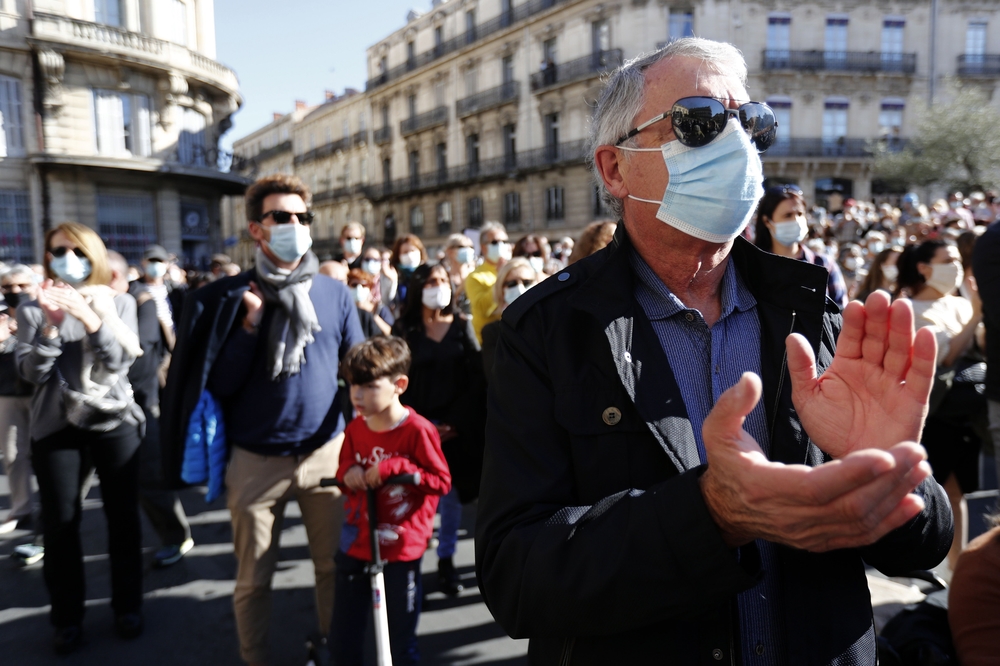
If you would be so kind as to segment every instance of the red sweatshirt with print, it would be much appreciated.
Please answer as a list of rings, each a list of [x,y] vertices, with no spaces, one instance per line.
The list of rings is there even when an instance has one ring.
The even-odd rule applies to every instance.
[[[377,508],[379,545],[382,559],[391,562],[405,562],[419,559],[427,548],[438,503],[438,497],[447,493],[451,486],[450,472],[441,449],[440,438],[435,426],[407,406],[409,416],[398,426],[389,431],[373,432],[362,417],[357,417],[346,427],[337,478],[342,482],[345,474],[353,465],[360,465],[366,470],[377,463],[382,480],[396,475],[420,472],[420,485],[382,485],[377,491]],[[345,519],[339,547],[349,556],[366,562],[371,560],[366,492],[346,490]]]

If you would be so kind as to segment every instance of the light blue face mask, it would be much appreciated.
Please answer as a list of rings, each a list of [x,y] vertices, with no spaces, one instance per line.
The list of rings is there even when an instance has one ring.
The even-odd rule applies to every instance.
[[[283,262],[290,263],[297,261],[311,248],[312,242],[309,227],[304,225],[288,223],[270,227],[270,239],[267,243],[274,255]]]
[[[78,257],[74,252],[68,251],[61,257],[53,257],[50,263],[50,268],[57,277],[66,283],[75,285],[83,282],[90,276],[92,269],[91,264],[89,259],[85,257]]]
[[[381,260],[364,260],[362,263],[362,269],[366,272],[372,275],[378,276],[381,271]]]
[[[472,263],[475,259],[475,254],[473,248],[467,247],[460,247],[456,253],[456,257],[459,263],[466,264]]]
[[[628,195],[633,200],[660,205],[655,218],[689,235],[711,243],[724,243],[732,240],[746,227],[763,192],[762,166],[759,154],[736,119],[730,119],[725,130],[715,139],[705,146],[695,148],[682,145],[679,141],[671,141],[658,148],[631,148],[620,146],[622,150],[637,152],[662,152],[669,176],[669,181],[661,201],[650,200]]]

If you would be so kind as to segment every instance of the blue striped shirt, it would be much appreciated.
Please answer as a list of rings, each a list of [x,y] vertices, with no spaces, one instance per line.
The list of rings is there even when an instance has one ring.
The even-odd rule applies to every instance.
[[[760,325],[756,309],[756,300],[743,283],[732,261],[728,262],[721,284],[721,317],[710,329],[698,310],[689,308],[669,290],[636,251],[632,250],[630,262],[636,276],[635,297],[650,321],[677,381],[694,433],[700,460],[706,462],[702,428],[703,422],[722,393],[738,382],[743,373],[749,371],[761,375],[760,347]],[[785,659],[783,640],[784,631],[775,544],[757,540],[764,575],[762,581],[752,588],[738,595],[741,652],[745,666],[783,666]],[[769,450],[769,436],[764,403],[762,399],[745,419],[744,428],[760,445],[766,455]]]

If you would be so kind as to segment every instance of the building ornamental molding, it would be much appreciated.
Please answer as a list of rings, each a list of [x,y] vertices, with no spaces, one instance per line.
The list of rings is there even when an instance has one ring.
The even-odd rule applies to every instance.
[[[53,50],[40,50],[38,54],[38,61],[42,76],[45,82],[43,105],[48,112],[58,115],[64,104],[64,92],[63,81],[65,73],[65,62],[61,53]]]

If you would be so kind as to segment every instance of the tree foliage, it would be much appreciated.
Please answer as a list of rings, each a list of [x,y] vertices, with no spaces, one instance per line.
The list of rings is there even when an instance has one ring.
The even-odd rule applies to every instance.
[[[915,136],[899,151],[887,142],[876,142],[873,146],[874,157],[873,175],[882,180],[923,187],[934,185],[965,191],[990,189],[1000,186],[1000,113],[980,91],[966,89],[949,102],[937,103],[921,112]]]

